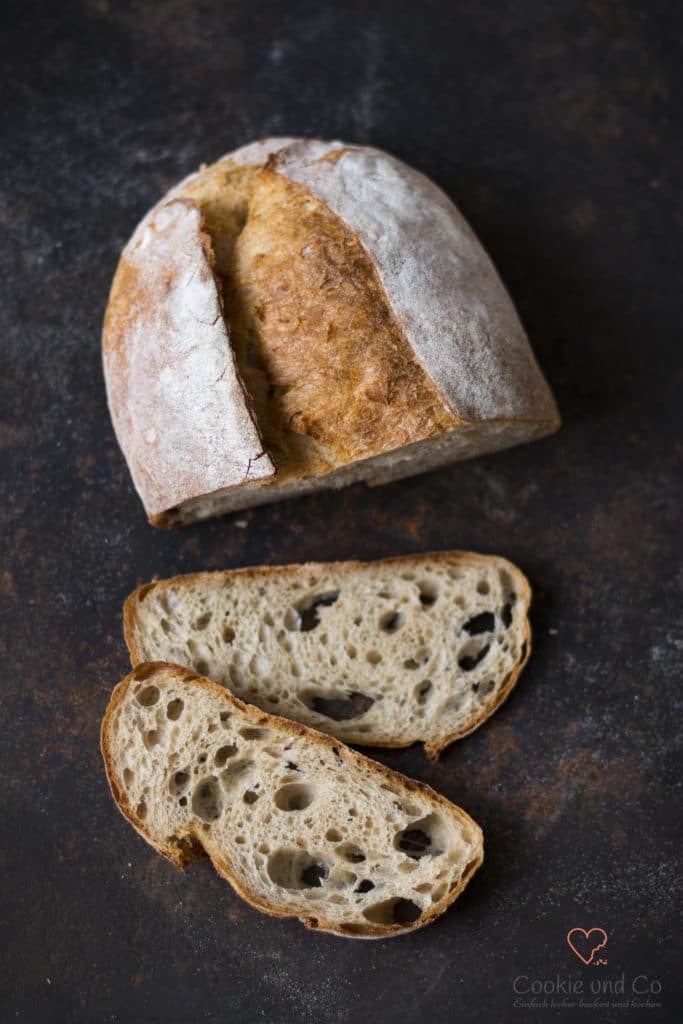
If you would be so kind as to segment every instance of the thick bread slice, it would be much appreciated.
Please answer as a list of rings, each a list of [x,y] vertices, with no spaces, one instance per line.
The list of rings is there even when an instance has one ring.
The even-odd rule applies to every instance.
[[[145,839],[180,868],[205,854],[241,896],[262,911],[280,917],[298,917],[308,927],[351,937],[376,938],[394,936],[430,923],[454,901],[483,860],[482,830],[466,813],[424,785],[401,776],[313,730],[264,713],[238,700],[222,687],[177,666],[153,662],[139,666],[115,688],[101,728],[102,749],[111,791],[121,811]]]
[[[450,743],[477,728],[507,698],[530,654],[530,630],[527,615],[531,594],[527,580],[513,564],[502,558],[462,552],[444,552],[384,559],[376,562],[315,563],[193,574],[141,586],[126,600],[123,625],[132,663],[155,660],[174,662],[203,673],[260,708],[297,720],[352,743],[399,747],[422,741],[432,760]]]

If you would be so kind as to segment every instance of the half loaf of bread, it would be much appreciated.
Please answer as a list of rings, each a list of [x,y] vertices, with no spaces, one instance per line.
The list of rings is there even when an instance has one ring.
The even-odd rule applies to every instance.
[[[399,747],[422,741],[431,759],[454,740],[474,730],[495,711],[512,689],[530,653],[529,586],[522,572],[505,559],[459,551],[390,558],[375,562],[316,563],[193,574],[141,586],[126,600],[123,626],[133,665],[154,659],[177,663],[206,675],[261,709],[299,721],[352,743]]]
[[[427,787],[391,771],[322,734],[246,705],[212,682],[176,666],[158,663],[139,666],[115,688],[102,725],[102,749],[110,786],[120,810],[145,839],[180,868],[205,855],[241,896],[260,910],[278,917],[299,917],[308,927],[352,937],[383,938],[428,925],[454,901],[483,860],[482,831],[466,813]]]
[[[543,436],[559,426],[558,411],[508,295],[486,253],[452,202],[426,177],[378,149],[311,140],[269,139],[244,147],[182,181],[145,216],[124,250],[113,283],[103,331],[104,366],[109,404],[116,433],[152,524],[175,525],[292,495],[362,480],[379,483]]]

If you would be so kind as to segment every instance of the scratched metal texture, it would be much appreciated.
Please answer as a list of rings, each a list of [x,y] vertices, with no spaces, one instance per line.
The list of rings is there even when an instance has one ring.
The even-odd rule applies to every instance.
[[[681,19],[672,3],[549,0],[340,3],[204,2],[24,1],[3,5],[0,302],[1,613],[0,1018],[3,1022],[231,1022],[478,1022],[555,1020],[554,1009],[514,1008],[514,979],[619,979],[643,975],[662,984],[658,1007],[583,1010],[585,1020],[681,1020],[677,963],[680,827],[677,695],[681,677],[681,193]],[[458,203],[497,262],[559,401],[565,425],[552,439],[376,490],[359,487],[269,507],[177,532],[156,532],[145,521],[109,423],[100,368],[99,331],[117,255],[139,217],[180,176],[242,143],[272,133],[332,137],[384,147],[434,177]],[[362,943],[309,933],[298,922],[271,920],[245,905],[205,862],[178,873],[141,840],[118,814],[105,784],[97,733],[111,688],[127,669],[119,612],[126,593],[155,574],[307,559],[365,558],[451,547],[503,553],[526,570],[534,586],[534,653],[514,695],[494,719],[430,766],[419,749],[380,755],[386,763],[430,783],[481,821],[486,835],[486,864],[458,903],[432,927],[391,942]],[[606,967],[584,967],[566,946],[565,935],[574,926],[607,930]]]

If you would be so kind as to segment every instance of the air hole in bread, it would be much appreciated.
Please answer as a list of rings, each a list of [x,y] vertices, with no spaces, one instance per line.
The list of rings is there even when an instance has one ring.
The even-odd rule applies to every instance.
[[[141,800],[138,804],[136,808],[136,814],[139,819],[143,821],[146,816],[147,812],[147,806],[144,800]]]
[[[501,614],[501,620],[503,625],[505,629],[508,629],[512,623],[512,605],[508,601],[503,607]]]
[[[342,838],[342,834],[332,827],[331,829],[328,829],[325,835],[325,839],[330,842],[335,843],[340,842]]]
[[[285,613],[283,621],[286,628],[291,631],[299,631],[301,628],[301,617],[296,609],[289,607]],[[281,639],[279,635],[277,639]]]
[[[403,873],[408,873],[413,871],[418,868],[418,860],[409,859],[411,860],[406,860],[398,864],[398,870]]]
[[[359,863],[366,860],[366,856],[358,846],[352,843],[346,843],[336,849],[336,853],[343,859],[350,863]]]
[[[422,912],[420,908],[413,902],[404,898],[392,898],[372,905],[363,910],[363,915],[369,922],[382,925],[401,924],[411,924],[418,920]]]
[[[524,641],[521,648],[519,663],[523,662],[526,656],[527,652],[527,645],[526,641]]]
[[[149,751],[159,744],[160,739],[158,730],[152,729],[154,730],[148,730],[143,736],[143,741],[145,746]]]
[[[346,647],[346,651],[347,655],[350,659],[355,659],[357,656],[357,648],[352,644],[348,644]]]
[[[232,684],[237,687],[241,687],[245,685],[246,681],[244,673],[239,666],[235,664],[230,664],[228,671],[229,677]]]
[[[259,794],[251,790],[246,790],[243,796],[243,801],[249,805],[253,805],[259,798]]]
[[[317,713],[335,721],[348,721],[362,716],[373,706],[374,700],[366,695],[355,691],[350,691],[346,694],[338,695],[331,691],[309,690],[301,693],[300,698],[305,705]]]
[[[427,679],[420,682],[415,688],[414,692],[419,705],[423,705],[426,703],[433,688],[432,683],[429,679]]]
[[[269,663],[266,659],[256,653],[251,659],[249,666],[250,672],[258,678],[265,676],[269,668]]]
[[[417,583],[419,594],[419,600],[423,608],[427,608],[434,605],[439,595],[439,587],[435,580],[422,580]]]
[[[447,843],[447,834],[442,819],[436,814],[432,814],[413,822],[394,836],[394,847],[400,850],[408,856],[417,860],[424,856],[438,856],[442,854]]]
[[[232,716],[230,712],[225,711],[221,712],[219,717],[221,725],[225,728],[229,728],[228,723]]]
[[[177,629],[171,624],[167,618],[162,618],[160,623],[162,631],[167,635],[175,634]]]
[[[152,707],[159,701],[160,695],[160,691],[158,687],[154,685],[149,685],[141,690],[137,695],[136,699],[140,705],[146,708]]]
[[[174,721],[179,719],[184,707],[183,699],[177,698],[169,702],[166,709],[167,718]]]
[[[261,728],[250,727],[246,727],[239,730],[239,735],[248,740],[262,740],[267,738],[270,734],[269,730]]]
[[[200,781],[195,788],[192,797],[192,809],[195,814],[206,822],[212,822],[219,818],[223,809],[223,799],[218,780],[215,776],[207,776]]]
[[[495,681],[490,679],[485,681],[475,682],[472,686],[472,691],[482,697],[488,696],[493,690],[495,686]]]
[[[298,625],[288,626],[289,630],[293,628],[305,632],[315,629],[320,621],[320,608],[332,606],[339,598],[339,589],[300,600],[292,610],[298,618]],[[291,621],[296,622],[296,618],[292,616]]]
[[[323,879],[327,877],[328,873],[327,865],[317,859],[304,850],[280,848],[271,855],[267,863],[267,872],[271,880],[276,886],[292,891],[297,891],[309,888],[319,888]]]
[[[404,617],[399,611],[392,611],[384,614],[380,619],[379,625],[382,630],[391,633],[395,632],[403,625]]]
[[[227,792],[234,787],[239,781],[243,780],[247,773],[252,769],[254,762],[250,759],[242,759],[233,763],[221,772],[220,780],[223,787]]]
[[[315,863],[302,871],[301,879],[305,887],[312,888],[321,886],[322,879],[327,878],[327,869],[323,864]]]
[[[275,792],[274,797],[275,804],[280,810],[290,812],[303,810],[310,806],[315,797],[315,792],[313,788],[304,784],[294,783],[283,786]]]
[[[403,667],[409,670],[415,670],[421,667],[427,663],[431,656],[431,652],[425,648],[421,648],[416,652],[414,656],[405,660],[403,664]]]
[[[465,878],[473,871],[477,868],[479,861],[475,859],[468,862],[462,874],[461,878]]]
[[[495,617],[493,613],[486,611],[471,617],[468,621],[464,623],[462,629],[471,636],[493,631],[495,628]]]
[[[238,747],[233,744],[227,744],[220,747],[216,752],[214,756],[214,763],[216,767],[220,768],[224,767],[228,759],[234,756],[238,752]]]
[[[223,625],[222,636],[223,640],[226,644],[231,645],[234,640],[236,635],[234,629],[227,625]]]
[[[186,796],[184,796],[180,798],[178,802],[181,807],[186,807],[188,802]]]
[[[382,655],[378,652],[374,650],[371,650],[366,653],[366,661],[370,664],[374,666],[378,665],[382,660]]]
[[[371,880],[367,879],[363,879],[354,891],[357,893],[366,893],[370,891],[375,888],[374,884]]]
[[[186,771],[177,771],[172,777],[169,783],[169,787],[170,793],[174,796],[179,796],[183,794],[189,785],[190,779],[190,774]]]
[[[123,775],[124,784],[128,786],[133,782],[134,776],[134,772],[129,768],[124,768]]]
[[[468,697],[467,693],[460,693],[455,696],[448,699],[443,706],[443,712],[447,714],[450,713],[456,713],[460,712],[467,702]]]
[[[208,611],[199,616],[195,621],[193,625],[193,629],[200,631],[205,630],[210,623],[212,618],[212,612]]]
[[[460,652],[458,663],[459,667],[464,671],[471,671],[481,663],[488,653],[490,649],[491,644],[486,644],[482,647],[480,642],[473,640],[464,645]]]
[[[208,676],[210,670],[207,661],[203,659],[197,659],[194,663],[195,670],[201,675]]]
[[[434,890],[431,895],[431,902],[436,903],[440,901],[446,894],[448,890],[448,886],[444,883],[440,883]]]
[[[490,586],[488,580],[480,580],[477,585],[477,593],[483,596],[489,595],[490,590]]]
[[[137,592],[138,603],[142,603],[151,590],[155,587],[155,583],[150,583],[140,587]]]

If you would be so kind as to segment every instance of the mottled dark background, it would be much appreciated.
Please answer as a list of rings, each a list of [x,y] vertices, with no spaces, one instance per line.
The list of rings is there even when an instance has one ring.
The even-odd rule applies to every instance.
[[[585,1010],[584,1021],[680,1021],[683,1007],[676,973],[679,826],[676,695],[681,669],[681,202],[681,16],[675,3],[542,0],[499,2],[134,2],[4,3],[2,37],[1,325],[1,674],[0,1015],[1,1022],[344,1022],[542,1022],[579,1013],[513,1007],[513,978],[612,979],[642,975],[661,984],[660,1007]],[[384,147],[431,175],[454,197],[490,251],[510,289],[564,413],[562,432],[540,443],[376,490],[359,487],[270,507],[173,533],[147,526],[110,428],[100,367],[99,328],[118,253],[140,215],[178,177],[244,142],[273,132],[331,137]],[[127,669],[119,616],[124,595],[151,575],[264,562],[385,555],[449,547],[499,552],[517,561],[534,583],[535,653],[512,699],[493,720],[430,767],[419,749],[382,756],[386,762],[430,783],[475,815],[487,833],[487,863],[455,907],[433,927],[392,942],[363,944],[306,932],[297,922],[272,921],[243,904],[205,862],[181,875],[152,851],[118,815],[106,787],[98,747],[98,726],[112,686]],[[608,966],[584,968],[564,942],[574,925],[608,931]]]

